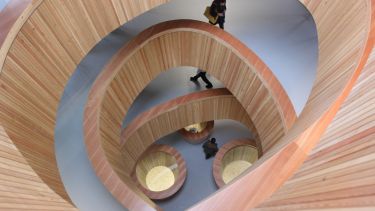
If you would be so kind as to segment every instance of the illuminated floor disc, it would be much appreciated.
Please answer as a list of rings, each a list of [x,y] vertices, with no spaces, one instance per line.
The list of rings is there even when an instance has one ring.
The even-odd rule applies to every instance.
[[[152,191],[163,191],[169,188],[174,184],[175,180],[174,174],[173,173],[171,169],[165,166],[156,166],[149,171],[146,176],[146,184],[148,188]]]
[[[223,179],[226,184],[238,176],[248,168],[251,166],[251,163],[243,160],[238,160],[230,163],[224,168],[223,173]]]

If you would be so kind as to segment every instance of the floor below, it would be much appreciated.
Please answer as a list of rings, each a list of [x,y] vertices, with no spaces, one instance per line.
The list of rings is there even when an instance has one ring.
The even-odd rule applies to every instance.
[[[202,144],[198,144],[194,145],[184,141],[183,137],[178,133],[173,133],[164,137],[156,142],[158,144],[167,144],[177,149],[185,160],[186,161],[187,173],[186,181],[180,190],[174,195],[168,199],[161,201],[154,201],[166,211],[176,211],[185,210],[214,192],[218,189],[216,185],[212,173],[213,163],[214,157],[206,160],[203,151]],[[224,144],[233,139],[246,137],[251,138],[252,136],[247,128],[238,122],[231,120],[221,120],[215,121],[215,125],[211,136],[216,138],[219,148]]]
[[[174,0],[131,21],[124,26],[114,31],[95,46],[79,65],[66,87],[62,98],[57,116],[55,132],[55,143],[56,157],[61,177],[67,192],[76,206],[80,210],[84,211],[109,210],[114,211],[127,210],[115,200],[96,176],[87,157],[83,135],[83,113],[89,91],[93,82],[102,69],[120,47],[141,31],[149,26],[162,21],[179,18],[187,18],[205,21],[201,8],[205,8],[207,2],[199,0],[186,1],[182,0]],[[267,0],[261,1],[251,0],[236,0],[228,3],[228,12],[226,22],[226,30],[238,38],[257,53],[274,72],[288,93],[298,113],[302,108],[312,84],[317,58],[317,46],[315,28],[312,19],[301,4],[294,0]],[[173,133],[159,140],[174,147],[181,152],[186,161],[188,170],[187,179],[183,187],[175,196],[168,200],[155,202],[166,210],[183,210],[217,190],[211,174],[213,159],[205,160],[201,146],[188,144],[179,134]],[[204,83],[191,83],[189,77],[195,74],[196,69],[191,67],[180,67],[161,75],[142,92],[140,100],[136,101],[124,121],[124,126],[141,112],[157,104],[176,97],[200,90],[206,89]],[[233,138],[246,137],[250,136],[246,128],[235,122],[224,120],[216,121],[213,136],[217,139],[219,146]],[[214,88],[222,87],[221,83],[211,78]]]

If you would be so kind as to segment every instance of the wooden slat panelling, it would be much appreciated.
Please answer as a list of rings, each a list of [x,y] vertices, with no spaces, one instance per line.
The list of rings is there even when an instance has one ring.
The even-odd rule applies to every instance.
[[[0,127],[0,199],[0,210],[58,210],[62,211],[71,210],[77,210],[74,206],[68,203],[45,184],[29,165],[22,155],[14,145],[5,132],[4,128]]]
[[[97,118],[91,111],[100,106],[92,97],[87,105],[85,115],[86,145],[89,156],[96,172],[111,193],[128,208],[131,209],[135,200],[132,201],[113,190],[120,186],[122,190],[135,197],[144,198],[143,194],[139,194],[138,190],[134,186],[134,182],[128,178],[134,170],[134,164],[140,157],[129,156],[130,154],[125,152],[128,150],[138,155],[144,153],[148,146],[159,138],[149,135],[156,134],[162,134],[166,135],[192,122],[198,121],[202,118],[207,119],[225,118],[237,120],[250,128],[256,135],[256,131],[246,112],[235,98],[225,89],[213,89],[190,94],[169,101],[159,105],[141,114],[134,119],[122,133],[124,141],[131,143],[124,147],[124,152],[122,157],[120,149],[120,143],[111,142],[107,143],[99,143],[100,139],[94,133],[100,132],[94,129],[95,125]],[[150,208],[157,206],[149,201],[149,205],[143,205]],[[94,91],[90,94],[94,94],[100,86],[94,86]],[[110,156],[104,154],[105,149]],[[113,182],[117,186],[111,186]],[[94,125],[92,128],[86,127]],[[232,109],[224,109],[228,107]]]
[[[221,146],[219,150],[215,156],[213,164],[212,172],[216,185],[220,188],[224,186],[225,184],[223,177],[223,171],[226,165],[231,162],[235,160],[242,160],[242,157],[246,157],[248,159],[250,158],[255,160],[258,159],[259,155],[256,142],[254,140],[246,138],[242,138],[240,139],[235,139],[228,142],[222,146]],[[255,150],[252,154],[251,150],[240,150],[236,151],[236,155],[232,154],[235,152],[233,149],[242,146],[248,146]],[[230,155],[229,154],[228,152],[231,151],[232,150],[233,150]],[[225,157],[227,152],[229,156]],[[243,153],[246,152],[246,154]]]
[[[175,194],[181,188],[185,181],[187,173],[186,164],[184,159],[178,151],[174,148],[168,145],[161,145],[155,144],[146,151],[144,153],[137,162],[136,168],[132,173],[132,177],[135,182],[140,189],[150,198],[159,200],[166,199],[171,196]],[[151,190],[147,187],[146,180],[147,175],[149,171],[153,168],[159,166],[164,166],[169,168],[173,172],[174,178],[173,185],[165,190],[159,191],[155,191]]]
[[[310,151],[319,141],[325,130],[333,119],[341,105],[347,97],[360,73],[367,61],[369,55],[373,48],[375,31],[374,27],[374,13],[372,6],[375,2],[371,0],[349,0],[344,2],[337,0],[315,0],[313,1],[304,1],[311,12],[316,23],[319,39],[319,62],[316,80],[306,106],[294,125],[280,141],[251,167],[247,173],[230,185],[225,187],[220,191],[192,207],[191,210],[205,210],[210,209],[219,210],[252,209],[268,198],[275,191],[300,167]]]
[[[1,74],[0,79],[0,117],[2,125],[12,141],[25,158],[31,167],[49,187],[64,199],[71,202],[63,187],[56,164],[54,150],[54,131],[56,114],[60,98],[67,82],[81,60],[101,39],[116,28],[140,14],[154,7],[167,2],[167,0],[113,1],[72,0],[56,1],[51,1],[33,0],[19,16],[14,23],[2,45],[0,57]],[[120,3],[125,6],[114,9],[113,2]],[[13,201],[9,201],[9,206],[19,206]]]
[[[122,179],[126,191],[132,190],[128,177],[130,170],[141,153],[154,141],[161,137],[192,123],[230,116],[241,110],[241,105],[254,124],[246,124],[255,126],[262,147],[264,152],[271,148],[288,130],[296,117],[294,110],[288,97],[276,78],[264,63],[250,50],[243,44],[225,31],[203,22],[191,20],[176,20],[158,24],[147,29],[121,49],[107,65],[95,82],[89,96],[85,112],[85,138],[90,158],[99,177],[104,181],[113,178],[112,174],[116,172],[118,177]],[[121,128],[122,121],[135,98],[151,80],[164,71],[177,66],[194,66],[206,71],[224,83],[229,91],[235,95],[240,104],[236,104],[235,98],[225,101],[211,103],[208,99],[185,110],[182,106],[176,108],[176,112],[172,112],[157,122],[150,121],[151,126],[147,125],[134,135],[134,140],[128,142],[126,153],[119,153]],[[120,201],[125,201],[117,194],[113,194]],[[132,206],[131,202],[127,202],[126,207]],[[109,168],[114,170],[104,173]],[[116,178],[116,184],[121,183]],[[111,187],[106,187],[113,193]],[[156,205],[150,203],[151,207]]]
[[[137,116],[121,133],[121,142],[122,152],[127,158],[130,154],[131,159],[123,160],[125,167],[129,173],[133,171],[135,163],[146,150],[152,144],[159,139],[188,125],[198,122],[202,122],[214,120],[227,119],[235,120],[245,125],[256,138],[258,134],[250,118],[247,114],[245,110],[237,100],[232,95],[228,90],[222,88],[202,91],[186,95],[166,102],[152,108]],[[261,148],[261,142],[257,139],[256,144]],[[258,154],[261,156],[262,152],[260,148]],[[162,124],[167,122],[171,124]]]
[[[53,143],[53,131],[58,102],[67,79],[84,56],[98,41],[103,36],[118,26],[121,22],[164,2],[158,1],[95,1],[88,5],[89,0],[44,1],[26,21],[22,27],[18,24],[19,31],[12,32],[14,39],[6,40],[9,47],[2,55],[7,55],[2,70],[0,81],[0,114],[1,122],[12,141],[33,169],[51,189],[65,199],[69,201],[60,180],[54,158]],[[290,121],[289,108],[283,107],[284,102],[272,109],[283,113],[284,117],[262,130],[261,123],[257,129],[262,139],[278,141],[277,145],[267,144],[268,152],[243,176],[193,208],[200,210],[224,210],[249,209],[257,205],[273,193],[301,164],[327,127],[351,89],[372,50],[374,31],[371,22],[373,0],[346,0],[345,4],[339,0],[305,0],[304,2],[313,15],[317,26],[319,38],[319,66],[312,93],[305,108],[297,122],[280,141],[278,135],[269,135],[285,133],[294,121]],[[111,103],[103,104],[103,115],[109,117],[116,113],[126,113],[127,107],[119,107],[119,102],[129,106],[136,95],[149,80],[159,73],[159,67],[164,70],[177,65],[191,64],[207,71],[221,80],[225,81],[228,88],[247,110],[252,112],[251,117],[256,118],[262,109],[258,107],[259,100],[268,99],[264,93],[279,88],[279,83],[271,83],[268,70],[261,67],[252,54],[243,52],[240,43],[223,32],[217,33],[213,39],[206,35],[219,30],[212,28],[204,36],[196,32],[204,30],[205,26],[194,32],[171,32],[160,39],[156,39],[124,66],[124,70],[133,70],[137,65],[148,64],[143,68],[149,68],[149,73],[141,75],[131,71],[119,76],[110,87],[111,91],[117,91],[120,82],[138,78],[137,83],[132,83],[123,94],[126,99],[118,100],[116,95],[108,94],[104,97],[111,98]],[[146,208],[147,199],[141,201],[126,189],[109,179],[105,183],[109,184],[114,192],[123,196],[124,200],[131,200],[135,208]],[[113,116],[115,119],[104,119],[109,131],[101,130],[103,137],[107,140],[119,140],[118,124],[113,124],[124,116]],[[350,127],[354,134],[336,131],[331,133],[331,137],[341,133],[347,138],[366,128],[369,120],[356,120],[364,125]],[[370,151],[361,145],[359,154],[354,153],[350,158],[360,163],[362,154],[364,159],[371,159]],[[231,53],[209,54],[210,51],[221,52],[230,45],[237,54],[244,53],[240,58]],[[327,141],[319,146],[319,150],[336,148],[334,142]],[[278,102],[288,99],[285,92],[277,95],[269,95]],[[193,39],[203,49],[199,51],[191,46],[191,42],[179,42]],[[262,80],[248,74],[252,68],[262,70],[258,75]],[[365,204],[371,200],[371,196],[359,197],[358,204]],[[245,68],[239,64],[248,59],[255,67]],[[372,179],[370,171],[363,171],[367,179],[363,184]],[[332,204],[345,204],[347,199],[336,199]],[[219,38],[227,41],[228,46],[216,44]],[[99,162],[105,162],[107,158],[97,152]],[[9,200],[10,207],[22,206],[13,200]],[[234,71],[222,71],[221,67],[232,66]],[[281,120],[286,131],[278,130],[277,126]],[[151,55],[162,55],[164,63]],[[190,50],[179,52],[173,43],[177,44],[177,48]],[[116,147],[117,142],[105,143]],[[319,206],[320,202],[313,202],[313,207]],[[366,164],[360,164],[360,168],[365,170]],[[98,152],[102,152],[100,146],[95,146]],[[159,45],[162,43],[167,47],[160,49]],[[254,94],[253,84],[258,86]],[[97,23],[92,20],[102,17]],[[102,11],[94,5],[101,5]],[[98,128],[90,126],[89,131]],[[266,88],[258,84],[268,84]],[[271,112],[269,118],[277,113]],[[316,157],[325,157],[324,153]],[[216,61],[207,64],[208,60]],[[211,59],[207,55],[215,55]],[[343,141],[349,143],[350,138]],[[112,105],[113,111],[108,111]],[[136,46],[142,42],[132,44]],[[57,53],[51,55],[52,50]],[[366,135],[358,133],[361,137]]]
[[[375,51],[372,51],[367,64],[348,98],[344,103],[333,121],[328,128],[326,132],[299,170],[269,199],[259,207],[263,210],[321,209],[326,208],[336,209],[343,208],[349,208],[356,210],[362,207],[370,207],[375,208],[375,108]]]
[[[0,13],[0,21],[1,19],[0,26],[0,73],[1,73],[5,59],[10,48],[13,42],[21,28],[28,18],[40,4],[44,0],[11,0],[6,6]]]

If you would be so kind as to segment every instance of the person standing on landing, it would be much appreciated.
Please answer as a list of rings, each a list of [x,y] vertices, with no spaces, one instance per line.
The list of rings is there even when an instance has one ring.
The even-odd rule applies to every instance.
[[[226,0],[214,0],[211,5],[210,10],[210,14],[214,17],[218,16],[217,22],[216,23],[208,22],[214,25],[215,25],[218,23],[220,28],[223,29],[224,29],[225,15],[226,9]]]
[[[202,146],[205,154],[205,158],[206,160],[210,158],[210,157],[214,157],[218,151],[218,146],[216,142],[216,139],[215,138],[211,138],[211,139],[205,142]]]

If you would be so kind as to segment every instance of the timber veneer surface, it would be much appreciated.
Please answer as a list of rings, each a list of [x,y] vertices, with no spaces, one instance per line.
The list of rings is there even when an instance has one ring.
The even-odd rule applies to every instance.
[[[200,123],[194,123],[197,124],[204,124],[203,129],[202,127],[201,131],[193,132],[186,129],[186,127],[182,128],[179,131],[178,129],[179,134],[181,134],[186,141],[192,144],[199,144],[209,137],[213,130],[214,125],[214,121],[213,120],[211,121]]]
[[[343,102],[348,95],[365,64],[373,47],[374,29],[374,15],[373,8],[375,1],[366,0],[360,1],[345,1],[344,5],[342,1],[328,0],[320,1],[304,1],[314,18],[317,27],[319,43],[319,61],[316,80],[306,106],[294,125],[282,139],[267,153],[249,168],[248,172],[235,181],[191,208],[193,210],[217,209],[224,210],[234,209],[240,207],[247,210],[253,208],[266,199],[284,183],[301,165],[310,151],[317,143],[332,120]]]
[[[158,105],[139,115],[121,132],[121,148],[124,159],[125,171],[132,172],[136,162],[144,151],[156,141],[164,136],[176,131],[184,125],[198,122],[225,119],[235,120],[245,125],[250,130],[254,137],[258,137],[257,132],[250,118],[247,114],[245,110],[229,91],[224,88],[218,89],[206,90],[193,93],[182,96]],[[152,132],[149,136],[147,131],[158,131],[161,130],[164,132],[160,135]],[[261,143],[257,139],[257,145],[261,148]],[[164,124],[167,122],[173,122],[173,124]],[[259,154],[263,153],[259,148]],[[226,107],[230,107],[230,109],[223,109]]]
[[[107,1],[72,0],[70,1],[42,1],[37,8],[18,23],[11,39],[5,41],[8,48],[0,55],[6,57],[1,67],[0,89],[1,123],[12,142],[33,169],[50,188],[64,199],[69,201],[60,180],[54,157],[53,138],[55,120],[58,102],[67,81],[79,62],[100,39],[123,23],[135,16],[165,1]],[[283,123],[286,134],[281,140],[274,136],[268,137],[266,132],[257,128],[263,140],[271,140],[264,148],[268,152],[240,178],[191,209],[201,210],[216,209],[214,210],[249,209],[264,201],[300,166],[310,151],[317,143],[352,88],[373,48],[373,0],[332,0],[304,0],[303,2],[314,16],[319,36],[319,63],[316,80],[306,107],[292,128],[288,130],[295,121],[291,111],[287,109],[274,109],[284,114]],[[356,125],[335,123],[333,127],[349,127],[348,132],[331,132],[332,136],[343,134],[348,138],[337,146],[332,141],[326,152],[357,140],[358,148],[366,148],[366,140],[371,139],[372,127],[362,131]],[[125,204],[132,209],[150,209],[157,208],[147,203],[147,199],[139,196],[128,188],[112,182],[117,174],[104,182],[113,187],[112,192],[121,195]],[[212,75],[220,79],[224,78],[230,81],[227,86],[241,103],[246,103],[246,96],[252,96],[251,91],[241,90],[244,80],[240,77],[247,71],[229,72],[222,71]],[[256,103],[249,107],[244,106],[247,111],[260,107],[267,90],[281,90],[278,83],[274,83],[269,71],[260,67],[262,77],[270,87],[258,89],[258,94],[253,98]],[[211,67],[207,61],[219,59],[200,56],[193,52],[184,57],[189,64],[194,63],[200,69],[218,71],[224,65],[217,61]],[[239,42],[231,40],[230,36],[212,27],[203,34],[216,33],[212,39],[205,39],[203,55],[210,50],[209,46],[219,40],[226,40],[239,51],[243,50]],[[176,33],[180,36],[171,36],[167,34],[165,38],[157,38],[160,42],[151,42],[148,53],[153,54],[153,45],[172,43],[184,38],[203,38],[194,34],[194,30],[203,30],[189,28],[187,33]],[[371,174],[360,169],[366,169],[367,165],[361,165],[359,169],[355,168],[343,174],[352,175],[358,179],[362,174],[371,179]],[[131,104],[133,97],[144,86],[142,82],[128,90],[127,104]],[[362,99],[363,93],[359,92],[352,100],[354,107],[359,107],[361,102],[370,101],[372,97]],[[176,58],[179,54],[168,54],[164,51],[156,51],[173,64],[179,64]],[[352,119],[365,125],[370,118],[363,114],[353,114]],[[352,201],[353,206],[371,205],[363,195]],[[373,82],[361,81],[358,86],[367,91],[372,87]],[[360,150],[353,154],[364,160],[372,158]],[[349,202],[343,197],[339,200],[334,200],[343,207]],[[276,91],[274,97],[279,97],[282,101],[287,99],[283,93]],[[110,139],[119,141],[119,128],[114,136],[106,134]],[[95,153],[101,164],[106,162],[101,153]],[[253,77],[251,88],[262,83]],[[137,62],[147,57],[147,52],[139,54]],[[150,62],[168,69],[157,59]],[[240,59],[230,64],[241,68]],[[359,188],[360,183],[355,183],[358,193],[366,190]],[[326,155],[322,152],[314,156],[324,159]],[[213,50],[219,51],[223,50],[222,46],[216,45]],[[20,205],[9,200],[10,208]],[[106,104],[107,108],[116,104],[120,101]],[[128,63],[130,68],[138,62]],[[257,117],[253,114],[252,119],[255,123]],[[119,147],[114,143],[107,142],[115,147]],[[255,68],[259,67],[259,63],[255,62]],[[158,73],[152,71],[150,77]],[[316,149],[324,149],[322,144]],[[260,113],[269,112],[266,108]],[[369,192],[367,196],[371,197],[373,193]],[[278,108],[288,103],[283,102]],[[117,169],[117,173],[121,174],[121,170]],[[121,110],[117,113],[127,113]],[[118,128],[116,123],[112,128]],[[355,171],[361,174],[349,173]],[[369,187],[368,183],[361,183]],[[97,148],[98,152],[103,149]],[[98,128],[88,128],[94,130]]]
[[[68,203],[56,193],[46,184],[41,179],[30,166],[23,156],[14,145],[8,136],[5,132],[4,128],[0,127],[0,206],[0,210],[23,210],[27,211],[32,210],[56,210],[65,211],[70,210],[75,211],[77,210],[72,204]]]
[[[86,139],[88,153],[94,167],[97,171],[98,175],[109,190],[114,187],[121,187],[122,190],[133,191],[135,187],[128,179],[130,173],[134,171],[136,162],[145,152],[151,144],[158,140],[158,137],[152,136],[146,136],[144,131],[150,131],[164,129],[166,134],[176,131],[184,125],[193,123],[199,121],[204,121],[212,119],[232,119],[241,122],[249,128],[256,138],[257,132],[246,112],[239,103],[227,89],[216,89],[206,90],[185,95],[158,105],[144,112],[139,115],[123,129],[121,136],[121,146],[120,144],[113,147],[111,153],[116,152],[123,172],[122,178],[117,176],[110,164],[105,157],[104,152],[100,150],[101,142],[93,142],[99,139]],[[113,191],[114,197],[121,201],[123,196]],[[218,105],[225,106],[229,106],[233,109],[219,109]],[[124,201],[124,206],[129,206],[128,202]],[[176,124],[164,124],[170,121]],[[111,183],[106,182],[110,177]],[[125,158],[128,156],[134,156],[127,159]],[[122,148],[122,155],[120,150]]]
[[[243,150],[236,153],[242,153],[238,155],[234,154],[231,155],[231,158],[226,158],[226,160],[224,160],[228,152],[236,148],[237,147],[251,147],[255,149],[256,156],[255,157],[258,158],[259,154],[257,149],[257,145],[254,140],[248,139],[236,139],[230,141],[224,145],[220,147],[220,148],[215,157],[213,164],[213,175],[216,185],[220,188],[224,186],[226,184],[223,178],[223,171],[226,165],[230,163],[232,161],[239,160],[243,157],[249,158],[250,156],[251,158],[255,156],[250,154],[245,154],[243,153],[248,153],[248,150]]]
[[[278,144],[267,153],[267,148],[263,147],[267,155],[249,170],[250,173],[246,174],[229,186],[220,191],[192,208],[195,209],[207,209],[211,208],[230,209],[233,203],[221,204],[226,194],[238,195],[229,199],[238,200],[240,196],[244,201],[240,205],[247,209],[252,207],[270,195],[289,176],[295,171],[302,162],[306,154],[318,140],[337,111],[338,107],[346,96],[367,59],[368,49],[373,47],[368,41],[368,36],[370,32],[371,12],[369,1],[351,1],[349,5],[341,5],[336,1],[322,2],[316,4],[334,15],[325,17],[321,25],[317,24],[320,41],[320,57],[318,73],[318,77],[308,102],[307,106],[295,126],[282,138]],[[219,53],[213,54],[218,56],[210,59],[211,63],[216,59],[224,63],[216,62],[211,66],[201,60],[189,60],[191,54],[184,55],[180,52],[168,53],[174,49],[183,49],[188,41],[179,44],[179,40],[187,37],[177,35],[178,22],[168,22],[162,29],[166,31],[173,27],[173,32],[163,34],[165,39],[160,38],[155,35],[159,33],[157,26],[151,30],[139,36],[139,40],[135,41],[128,46],[127,50],[141,43],[147,42],[135,54],[123,53],[127,63],[118,58],[114,58],[112,68],[120,63],[125,64],[123,71],[118,70],[119,74],[108,84],[109,88],[106,92],[103,102],[102,118],[106,120],[101,122],[102,130],[112,141],[118,139],[114,133],[104,128],[113,128],[113,119],[126,113],[128,106],[124,106],[116,111],[112,106],[123,101],[122,105],[129,105],[129,102],[125,102],[125,96],[135,96],[147,83],[135,79],[148,81],[155,76],[160,69],[168,69],[177,64],[197,66],[209,72],[223,82],[245,108],[254,122],[262,142],[267,142],[263,135],[268,134],[258,127],[252,112],[261,101],[254,96],[250,102],[242,98],[240,90],[236,90],[234,84],[238,86],[244,83],[241,79],[245,78],[246,71],[240,73],[241,77],[235,80],[237,68],[231,68],[232,72],[225,72],[225,65],[232,64],[227,60],[223,59]],[[148,73],[137,73],[132,70],[134,64],[139,65],[146,61],[152,62],[153,66]],[[122,94],[123,98],[117,97],[122,79],[128,82],[136,81],[129,92]],[[334,33],[326,35],[320,27],[331,24],[340,26],[333,32],[340,33],[344,30],[346,32],[344,36],[339,37]],[[261,184],[265,191],[259,192],[252,188],[241,189],[250,178],[259,182],[248,184],[254,187]],[[349,22],[336,22],[335,16],[343,14],[355,17]],[[210,33],[214,33],[220,38],[228,41],[228,35],[220,36],[225,32],[212,28]],[[194,38],[195,43],[199,43],[200,37],[190,30],[187,34]],[[199,49],[200,43],[198,47],[190,45],[184,52]],[[324,39],[330,40],[329,44],[333,44],[334,48],[324,45]],[[236,50],[241,49],[240,44],[231,42]],[[149,37],[153,36],[151,40],[141,39],[146,33]],[[140,69],[145,70],[150,67],[146,62]],[[268,177],[263,176],[266,172],[272,170],[278,173],[268,173]],[[213,49],[222,50],[219,46],[206,49],[208,51]],[[358,13],[356,9],[365,9],[365,13]],[[269,168],[273,165],[278,165],[278,170]],[[215,46],[215,41],[204,41]],[[234,57],[224,53],[226,59]],[[149,75],[148,79],[136,75]],[[268,123],[266,129],[274,129]],[[245,92],[247,97],[251,96],[251,92]],[[204,28],[203,25],[194,29],[196,30]],[[166,48],[173,43],[175,47]],[[345,53],[337,53],[344,49]],[[285,177],[277,177],[282,173]],[[258,102],[251,106],[251,102]],[[158,58],[156,55],[165,55]],[[188,25],[185,21],[184,28]],[[347,55],[352,55],[349,60]],[[262,96],[260,91],[257,96]],[[148,50],[142,52],[142,48]],[[265,179],[260,182],[259,178]],[[154,55],[152,60],[150,55]],[[291,155],[293,159],[288,159]],[[248,196],[251,200],[246,200]],[[264,71],[262,76],[266,75]],[[135,78],[129,81],[131,77]],[[349,77],[354,73],[353,77]]]
[[[139,188],[150,198],[159,200],[168,198],[177,192],[182,186],[185,181],[187,174],[186,164],[183,158],[179,152],[174,148],[170,146],[166,145],[160,145],[156,144],[149,147],[148,151],[145,151],[137,162],[137,166],[132,176],[137,183]],[[172,186],[165,190],[159,191],[153,191],[146,187],[145,180],[144,182],[140,181],[147,176],[145,175],[141,175],[146,173],[155,166],[165,166],[171,169],[174,175],[174,180]]]
[[[289,99],[278,81],[264,63],[250,50],[246,46],[226,32],[209,24],[192,20],[176,20],[158,24],[147,29],[121,49],[107,65],[95,82],[89,96],[85,112],[85,139],[90,158],[99,177],[105,182],[116,172],[117,176],[113,183],[117,185],[122,182],[124,193],[133,187],[125,188],[128,181],[129,169],[133,168],[135,162],[140,155],[157,137],[161,137],[189,124],[208,120],[207,115],[213,115],[206,111],[206,115],[190,115],[193,111],[187,112],[186,118],[175,119],[167,118],[161,122],[155,122],[154,130],[146,126],[143,131],[134,137],[136,141],[127,141],[123,149],[129,149],[120,154],[120,140],[121,122],[127,111],[136,97],[148,83],[160,73],[173,67],[182,66],[195,66],[208,72],[223,82],[244,108],[257,130],[262,149],[267,150],[281,138],[292,124],[296,116]],[[223,103],[216,103],[210,106],[212,111],[229,112],[235,112],[232,106],[234,100]],[[206,100],[198,108],[202,108],[204,103],[209,105],[210,101]],[[103,172],[109,168],[112,170]],[[114,197],[120,197],[116,193]],[[115,192],[107,186],[110,191]]]
[[[301,167],[296,171],[292,177],[283,184],[279,190],[274,193],[271,197],[259,206],[259,210],[267,210],[332,209],[375,210],[375,111],[374,107],[375,103],[375,52],[373,48],[367,63],[348,97],[341,106],[337,114],[318,143],[311,151]],[[309,5],[314,6],[313,1]]]
[[[0,115],[1,123],[12,142],[38,176],[55,192],[70,204],[70,200],[61,181],[55,159],[54,144],[54,136],[55,120],[60,98],[70,77],[83,57],[106,35],[123,24],[142,13],[168,1],[166,0],[142,0],[138,1],[124,0],[97,1],[87,0],[71,0],[57,1],[33,0],[21,14],[19,10],[10,13],[21,15],[15,20],[8,22],[13,24],[1,46],[0,61],[1,74],[0,79]],[[18,206],[16,202],[9,200],[9,207]],[[25,3],[29,1],[11,1]],[[3,199],[8,202],[8,197]]]

